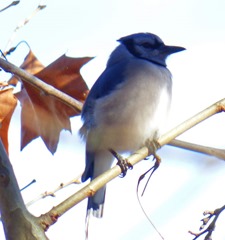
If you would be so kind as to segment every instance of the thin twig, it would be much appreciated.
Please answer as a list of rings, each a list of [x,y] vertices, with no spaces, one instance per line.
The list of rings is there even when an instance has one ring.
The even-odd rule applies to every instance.
[[[195,240],[197,239],[204,234],[206,234],[205,238],[203,239],[208,240],[212,239],[212,234],[216,227],[216,223],[220,215],[225,209],[225,205],[221,207],[216,209],[213,211],[206,211],[202,214],[207,217],[205,217],[201,220],[202,222],[202,224],[199,229],[204,231],[198,232],[200,233],[195,233],[191,231],[189,231],[189,233],[195,236],[193,240]],[[208,227],[204,230],[203,229],[208,225]],[[210,224],[210,220],[212,219],[213,217],[213,219]]]
[[[49,196],[54,197],[55,197],[55,193],[60,190],[61,190],[66,187],[73,184],[80,184],[80,180],[79,182],[80,176],[79,176],[70,181],[66,183],[62,183],[57,187],[53,190],[51,191],[46,191],[43,193],[39,195],[35,198],[29,202],[27,203],[26,204],[27,207],[31,206],[33,204],[41,199],[42,199]]]
[[[13,6],[14,6],[20,3],[20,1],[18,0],[19,1],[14,1],[10,4],[2,9],[0,9],[0,12],[2,12]]]
[[[19,30],[29,22],[38,12],[46,7],[46,5],[38,5],[38,7],[26,18],[19,24],[17,26],[14,30],[5,48],[4,54],[5,53],[10,49],[15,38],[18,31]]]

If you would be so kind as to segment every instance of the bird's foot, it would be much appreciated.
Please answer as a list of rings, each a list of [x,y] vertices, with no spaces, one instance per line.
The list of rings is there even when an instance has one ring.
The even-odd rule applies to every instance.
[[[145,143],[145,144],[148,149],[148,151],[149,155],[153,155],[153,160],[155,160],[155,163],[153,167],[152,166],[152,171],[151,175],[152,175],[154,171],[158,168],[161,162],[161,158],[156,153],[157,149],[159,149],[161,147],[157,140],[155,139],[152,140],[148,139],[147,139]]]
[[[133,165],[125,158],[124,158],[118,153],[112,149],[109,149],[109,150],[113,156],[117,159],[117,165],[121,168],[121,172],[120,177],[125,177],[128,169],[133,169]]]
[[[161,161],[160,157],[156,154],[156,152],[161,146],[156,139],[150,140],[151,139],[147,139],[145,142],[145,145],[148,149],[148,155],[150,155],[148,156],[153,155],[154,159],[153,157],[153,161],[155,159],[157,163],[158,161],[159,165]]]

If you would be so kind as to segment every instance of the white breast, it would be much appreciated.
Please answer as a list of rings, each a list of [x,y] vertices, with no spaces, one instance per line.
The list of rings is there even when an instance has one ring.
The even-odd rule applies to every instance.
[[[166,118],[170,104],[171,88],[171,76],[169,71],[165,68],[143,61],[135,61],[130,64],[126,74],[128,80],[119,85],[116,91],[97,101],[95,111],[95,118],[98,125],[94,132],[98,137],[99,145],[102,148],[112,148],[118,151],[136,150],[138,148],[149,138],[153,138],[154,134],[159,131],[166,119]]]

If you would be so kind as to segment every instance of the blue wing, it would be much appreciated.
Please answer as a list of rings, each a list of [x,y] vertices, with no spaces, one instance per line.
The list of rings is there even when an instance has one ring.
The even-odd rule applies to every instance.
[[[124,74],[126,67],[127,62],[125,60],[124,62],[115,64],[111,66],[108,66],[105,70],[100,76],[95,83],[91,89],[86,100],[82,110],[82,118],[84,121],[84,125],[87,129],[88,128],[94,125],[93,118],[93,114],[94,110],[95,100],[102,98],[110,94],[118,85],[124,81]]]
[[[112,92],[116,87],[116,86],[122,82],[123,82],[124,76],[125,63],[121,64],[121,62],[110,67],[107,67],[103,73],[102,73],[93,86],[89,94],[89,97],[87,98],[97,99],[105,96]]]

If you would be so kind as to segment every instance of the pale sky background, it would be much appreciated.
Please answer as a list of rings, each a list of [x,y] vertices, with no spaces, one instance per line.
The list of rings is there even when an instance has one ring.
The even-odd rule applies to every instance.
[[[82,74],[90,87],[103,70],[108,56],[116,45],[116,40],[121,37],[135,32],[151,32],[157,34],[166,44],[182,46],[188,50],[173,55],[167,60],[168,66],[173,75],[173,102],[170,117],[168,124],[168,129],[185,120],[204,108],[225,97],[225,77],[224,66],[225,44],[225,0],[115,0],[111,1],[99,0],[93,1],[84,0],[80,1],[72,0],[57,1],[49,0],[41,2],[48,6],[36,15],[27,25],[19,30],[14,41],[15,46],[20,40],[26,40],[35,54],[43,64],[47,65],[66,52],[71,56],[97,56],[94,60],[83,67]],[[141,199],[144,209],[166,240],[189,240],[193,239],[188,230],[198,231],[203,211],[208,209],[212,210],[225,204],[225,193],[223,185],[225,178],[225,163],[216,158],[166,146],[158,152],[162,159],[162,164],[152,178],[145,194]],[[21,152],[19,139],[20,129],[19,115],[20,111],[19,106],[14,115],[10,130],[10,157],[21,188],[35,178],[38,182],[22,192],[26,203],[41,193],[53,190],[62,182],[66,182],[72,179],[82,172],[84,167],[84,145],[78,137],[77,132],[81,124],[79,118],[71,119],[73,135],[63,131],[56,155],[52,156],[39,139],[34,141]],[[133,240],[160,239],[155,231],[143,214],[136,197],[136,185],[139,176],[151,166],[152,161],[144,161],[138,165],[123,179],[118,178],[108,185],[105,210],[103,220],[91,219],[90,234],[90,240],[114,239]],[[57,223],[48,230],[47,235],[51,240],[72,239],[84,239],[86,200],[60,218]],[[194,142],[220,148],[225,148],[225,117],[224,112],[210,119],[184,134],[179,138]],[[33,12],[40,1],[21,0],[19,5],[0,13],[0,47],[3,51],[16,26]],[[81,187],[73,185],[57,193],[55,198],[47,198],[36,203],[28,209],[37,216],[45,212]],[[25,45],[21,45],[16,52],[11,54],[7,59],[13,63],[20,65],[25,57],[29,50]],[[225,239],[224,223],[225,218],[222,214],[212,239],[217,240]],[[2,0],[0,4],[0,9],[7,5],[10,1]],[[4,231],[0,230],[0,239],[4,239]],[[2,73],[2,78],[10,78]]]

